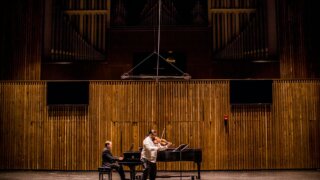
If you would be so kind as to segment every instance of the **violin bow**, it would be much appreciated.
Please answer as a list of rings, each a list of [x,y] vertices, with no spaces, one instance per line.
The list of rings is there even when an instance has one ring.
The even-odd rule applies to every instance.
[[[161,138],[159,139],[163,139],[164,131],[165,133],[165,127],[162,132]]]

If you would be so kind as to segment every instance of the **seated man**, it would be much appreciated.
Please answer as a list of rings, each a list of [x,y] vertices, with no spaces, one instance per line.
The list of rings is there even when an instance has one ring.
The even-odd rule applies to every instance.
[[[116,170],[119,174],[121,178],[121,180],[125,180],[125,176],[124,171],[122,165],[120,165],[116,162],[123,159],[123,157],[119,157],[119,158],[112,155],[111,151],[112,147],[112,142],[110,141],[106,141],[105,144],[105,148],[103,149],[102,156],[102,167],[109,167]]]

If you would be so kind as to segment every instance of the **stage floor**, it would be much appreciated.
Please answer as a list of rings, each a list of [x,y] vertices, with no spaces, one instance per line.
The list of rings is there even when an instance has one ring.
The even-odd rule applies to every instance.
[[[265,170],[261,171],[201,171],[201,179],[204,180],[256,180],[266,179],[269,180],[320,180],[320,170],[270,170],[266,171]],[[71,171],[73,172],[65,171],[0,171],[0,180],[36,180],[93,180],[98,180],[98,172],[94,171]],[[180,172],[158,172],[158,176],[180,175]],[[197,174],[194,172],[182,172],[183,177],[184,176],[188,175],[192,176]],[[192,179],[189,177],[185,177],[181,178],[179,177],[169,178],[175,180],[184,179]],[[114,173],[113,176],[113,180],[119,180],[118,174]],[[129,178],[129,174],[130,173],[126,172],[126,178]],[[157,180],[168,179],[168,178],[157,178]],[[139,171],[138,174],[142,174]]]

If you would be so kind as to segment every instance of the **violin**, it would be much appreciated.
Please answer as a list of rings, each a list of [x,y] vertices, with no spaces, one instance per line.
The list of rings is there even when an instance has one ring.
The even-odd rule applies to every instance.
[[[165,129],[163,129],[162,133],[161,138],[157,136],[155,137],[154,142],[155,144],[159,144],[159,142],[161,146],[170,146],[173,144],[171,142],[167,141],[167,140],[162,138],[164,134]]]
[[[157,136],[156,136],[154,140],[155,145],[156,144],[159,144],[159,142],[161,146],[171,145],[172,143],[166,140],[167,139],[162,139]]]

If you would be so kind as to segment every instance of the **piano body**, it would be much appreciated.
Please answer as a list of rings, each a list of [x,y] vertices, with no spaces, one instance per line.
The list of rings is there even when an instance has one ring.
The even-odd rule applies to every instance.
[[[174,151],[177,149],[168,148],[170,149],[168,149],[164,151],[159,151],[157,155],[157,162],[164,162],[185,161],[192,161],[196,163],[197,165],[197,175],[198,173],[197,179],[200,179],[200,174],[202,158],[202,149],[186,148],[181,151]],[[132,166],[141,165],[140,156],[141,152],[139,151],[134,151],[132,152],[124,152],[124,158],[122,162],[124,162],[122,164],[126,165],[131,164]],[[130,170],[134,170],[134,167],[129,166]]]

